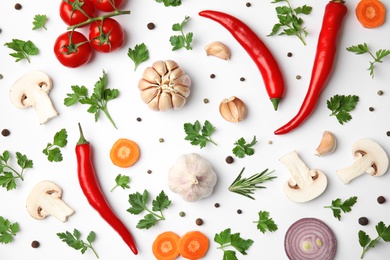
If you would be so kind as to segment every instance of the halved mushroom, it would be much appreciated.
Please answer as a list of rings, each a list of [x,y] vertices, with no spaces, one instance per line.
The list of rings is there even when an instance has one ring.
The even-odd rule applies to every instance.
[[[34,218],[40,220],[45,218],[46,216],[51,215],[63,222],[65,222],[69,216],[74,215],[74,210],[71,208],[61,200],[62,190],[59,186],[54,183],[50,181],[42,181],[33,188],[28,196],[26,203],[26,207],[29,214]]]
[[[39,117],[40,125],[45,123],[52,118],[57,116],[58,112],[56,111],[48,94],[52,88],[52,81],[50,77],[43,72],[39,71],[32,71],[25,74],[16,81],[11,87],[9,94],[11,102],[18,108],[23,108],[34,107]]]
[[[295,202],[306,202],[311,200],[317,197],[322,194],[325,190],[327,186],[327,179],[326,175],[322,172],[316,169],[310,170],[300,158],[296,151],[293,151],[281,157],[280,160],[290,171],[291,177],[283,186],[284,192],[289,199]]]
[[[380,176],[386,173],[388,168],[389,163],[389,159],[387,154],[383,148],[379,144],[372,140],[368,139],[360,139],[353,144],[352,149],[353,155],[355,160],[353,164],[346,168],[342,169],[336,171],[337,174],[344,183],[344,184],[348,184],[352,180],[357,177],[365,173],[369,173],[373,176]]]

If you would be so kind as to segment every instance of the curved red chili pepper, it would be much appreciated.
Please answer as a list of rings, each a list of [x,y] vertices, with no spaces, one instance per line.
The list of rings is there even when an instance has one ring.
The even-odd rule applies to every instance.
[[[222,12],[210,10],[206,10],[199,12],[199,15],[213,20],[219,23],[226,28],[248,53],[257,66],[261,74],[268,94],[275,110],[277,110],[280,101],[284,95],[285,86],[284,85],[284,80],[278,64],[271,52],[259,37],[244,23],[240,20],[228,14]]]
[[[347,8],[343,1],[339,0],[333,0],[327,3],[324,14],[322,26],[318,39],[317,48],[312,71],[311,79],[307,93],[297,115],[286,124],[275,131],[274,134],[285,134],[296,128],[304,122],[311,114],[315,108],[320,95],[326,84],[330,76],[333,66],[336,52],[339,33],[341,30],[343,20],[347,12]]]
[[[78,165],[78,177],[81,188],[89,203],[114,230],[117,231],[124,241],[129,247],[136,256],[138,251],[135,245],[133,238],[131,234],[126,227],[121,221],[115,214],[111,208],[104,195],[101,189],[94,169],[91,156],[91,146],[89,142],[84,138],[82,130],[79,123],[80,134],[80,138],[76,146],[76,153]]]

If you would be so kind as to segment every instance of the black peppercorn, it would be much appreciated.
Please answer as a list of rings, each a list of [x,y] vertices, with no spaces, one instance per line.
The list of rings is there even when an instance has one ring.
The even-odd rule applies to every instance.
[[[358,220],[359,224],[364,226],[368,224],[369,221],[368,220],[366,217],[360,217]]]
[[[373,107],[369,107],[369,111],[373,112],[374,110],[374,108]]]
[[[230,164],[233,163],[234,160],[232,156],[227,156],[225,160],[226,162],[226,163]]]
[[[136,120],[139,122],[141,122],[143,120],[139,117],[138,116]]]
[[[288,52],[287,55],[287,57],[292,57],[293,54],[290,52]]]
[[[20,3],[16,3],[14,7],[17,11],[18,10],[22,9],[22,5]]]
[[[155,28],[155,24],[151,22],[147,24],[147,27],[149,30],[153,30]]]
[[[2,135],[5,136],[5,137],[10,135],[10,131],[7,129],[3,129],[1,132]]]
[[[219,203],[215,203],[214,206],[215,208],[219,208],[220,206],[220,204]]]
[[[250,7],[251,5],[250,1],[249,3],[248,1],[246,4],[246,7]]]
[[[243,81],[241,82],[245,81],[245,78],[244,77],[240,77],[240,81]]]
[[[390,131],[387,131],[386,134],[388,136],[390,136]]]
[[[212,78],[212,79],[216,77],[215,74],[210,74],[210,78]]]
[[[34,240],[35,241],[32,241],[31,245],[33,248],[37,248],[41,245],[40,244],[38,241]]]
[[[237,212],[238,214],[242,214],[242,210],[240,209],[238,209]]]
[[[201,226],[203,224],[203,220],[201,218],[197,218],[195,222],[197,224],[195,225]]]
[[[385,202],[386,200],[384,196],[380,196],[377,198],[377,202],[380,204],[386,203]]]
[[[147,169],[147,173],[150,174],[153,172],[149,169],[148,171]]]

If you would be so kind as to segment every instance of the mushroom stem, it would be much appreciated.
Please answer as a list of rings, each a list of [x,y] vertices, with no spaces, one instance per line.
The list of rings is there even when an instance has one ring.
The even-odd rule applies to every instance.
[[[73,215],[74,211],[72,208],[71,208],[59,198],[52,196],[46,196],[45,199],[44,199],[40,201],[41,209],[41,214],[44,215],[51,215],[63,222],[65,222],[69,216]]]
[[[292,152],[287,154],[280,158],[280,160],[288,169],[291,175],[294,186],[295,185],[302,189],[303,188],[307,185],[309,185],[313,182],[310,170],[295,151]]]
[[[40,89],[41,90],[32,91],[31,94],[34,98],[36,101],[34,108],[36,112],[38,115],[40,124],[44,124],[45,123],[52,118],[57,116],[59,114],[58,113],[54,107],[51,100],[48,95],[44,90]]]
[[[355,178],[356,178],[365,173],[371,173],[369,174],[375,173],[372,168],[373,162],[369,156],[363,156],[361,153],[357,158],[356,156],[354,163],[352,164],[348,167],[336,171],[337,174],[343,182],[344,184],[348,184],[349,182]]]

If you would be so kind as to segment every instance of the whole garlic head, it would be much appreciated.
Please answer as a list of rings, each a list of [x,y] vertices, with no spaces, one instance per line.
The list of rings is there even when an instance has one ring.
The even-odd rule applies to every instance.
[[[179,157],[173,166],[169,169],[168,176],[168,184],[171,191],[179,194],[185,201],[192,202],[202,199],[211,195],[217,180],[217,175],[213,170],[209,162],[198,154],[194,153],[189,154],[184,154]]]
[[[146,68],[138,84],[138,87],[141,93],[142,100],[147,104],[150,109],[157,111],[168,111],[172,109],[176,110],[183,107],[190,93],[191,79],[175,61],[172,60],[160,61],[153,62],[152,67]]]

